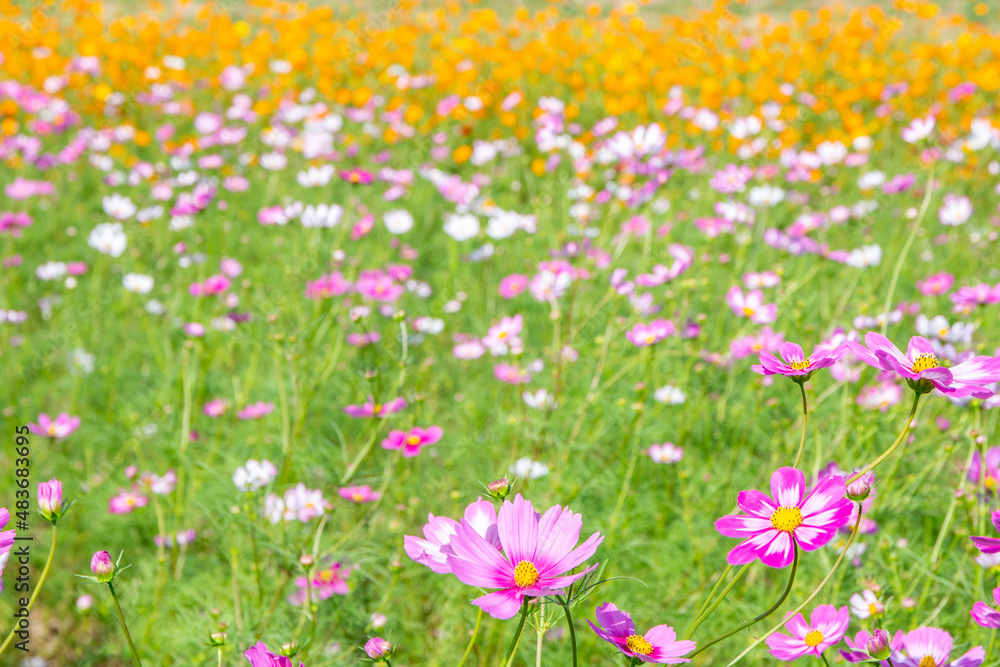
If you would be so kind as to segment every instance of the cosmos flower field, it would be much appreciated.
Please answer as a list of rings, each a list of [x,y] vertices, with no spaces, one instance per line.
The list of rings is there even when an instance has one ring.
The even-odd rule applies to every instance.
[[[562,0],[515,5],[405,0],[369,6],[271,2],[135,6],[72,0],[0,6],[0,404],[4,443],[0,450],[0,665],[467,666],[875,664],[914,667],[1000,665],[1000,320],[1000,34],[991,2],[941,7],[923,0],[774,12],[723,0],[694,9]]]

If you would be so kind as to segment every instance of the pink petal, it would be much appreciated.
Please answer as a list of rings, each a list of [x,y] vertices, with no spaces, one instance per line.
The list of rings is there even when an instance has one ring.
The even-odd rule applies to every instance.
[[[494,618],[504,620],[512,618],[518,614],[522,605],[521,597],[516,589],[505,589],[482,596],[472,601],[472,604],[480,607]]]
[[[804,474],[795,468],[783,467],[773,473],[771,479],[771,488],[772,496],[779,507],[799,507],[802,503],[805,486]]]

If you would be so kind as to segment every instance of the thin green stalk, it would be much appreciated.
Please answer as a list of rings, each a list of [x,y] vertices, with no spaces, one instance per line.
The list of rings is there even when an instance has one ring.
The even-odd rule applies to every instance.
[[[711,606],[707,606],[695,619],[685,634],[685,638],[690,638],[698,628],[715,610],[726,598],[729,592],[751,567],[752,563],[749,563],[739,570],[734,578],[723,591],[719,598],[712,603]]]
[[[263,590],[260,569],[260,561],[256,537],[255,524],[256,517],[252,507],[253,498],[252,494],[248,494],[247,509],[249,523],[250,537],[254,562],[254,569],[258,592],[258,606],[262,605],[263,597]]]
[[[509,667],[520,641],[528,613],[528,597],[522,599],[522,608],[518,626],[510,644],[500,664],[500,667]]]
[[[780,598],[769,608],[753,619],[699,646],[689,657],[693,657],[714,645],[766,618],[772,614],[782,605],[789,595],[794,582],[799,561],[799,550],[797,544],[793,538],[793,558],[791,571],[787,585]]]
[[[45,580],[53,559],[55,551],[57,536],[57,528],[55,522],[52,525],[52,542],[50,551],[43,570],[25,609],[29,613]],[[10,632],[0,647],[0,654],[1,656],[12,640],[18,627],[18,623],[16,621]]]
[[[803,415],[802,428],[799,449],[792,467],[797,468],[803,454],[807,430],[808,412],[807,398],[804,386],[805,382],[797,382],[801,391]]]
[[[732,569],[732,565],[727,563],[727,566],[720,576],[715,585],[696,613],[694,619],[695,620],[701,616],[710,604],[719,588]],[[683,638],[690,638],[692,621],[684,632]]]
[[[846,483],[849,485],[876,467],[893,453],[899,445],[906,437],[911,429],[911,425],[915,416],[921,394],[915,392],[915,396],[910,413],[908,417],[904,428],[897,438],[888,449],[872,462],[860,471],[851,476]]]
[[[134,659],[137,666],[141,667],[141,661],[134,645],[126,624],[120,604],[112,582],[108,582],[109,589],[111,593],[118,615],[122,628]]]
[[[483,609],[480,607],[478,611],[476,622],[473,631],[472,635],[466,649],[459,662],[457,667],[463,667],[471,652],[476,642],[483,615]]]
[[[567,622],[569,627],[572,649],[573,667],[577,667],[577,644],[575,630],[575,626],[571,614],[568,599],[563,607]]]
[[[862,513],[859,505],[857,518],[847,543],[830,570],[821,582],[799,606],[791,612],[786,614],[785,618],[766,633],[757,639],[725,667],[732,667],[755,648],[767,640],[766,639],[785,626],[786,622],[803,611],[822,590],[836,571],[856,538],[861,519]]]

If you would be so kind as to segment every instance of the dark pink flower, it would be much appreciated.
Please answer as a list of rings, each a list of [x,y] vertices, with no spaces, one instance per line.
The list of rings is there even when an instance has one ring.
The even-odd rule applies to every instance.
[[[401,450],[403,457],[414,457],[418,455],[423,447],[437,443],[441,439],[443,432],[439,426],[431,426],[427,428],[413,427],[409,432],[397,430],[391,431],[388,436],[382,443],[383,448],[389,450]]]

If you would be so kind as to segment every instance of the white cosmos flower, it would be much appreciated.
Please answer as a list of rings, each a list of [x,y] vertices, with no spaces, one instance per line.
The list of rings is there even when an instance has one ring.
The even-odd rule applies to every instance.
[[[300,221],[303,226],[309,228],[331,228],[337,226],[340,222],[343,215],[343,208],[335,204],[330,205],[324,204],[320,204],[314,205],[310,204],[305,206],[300,215]]]
[[[88,245],[102,253],[117,258],[122,254],[127,246],[127,237],[121,224],[117,223],[102,223],[97,225],[88,236]]]
[[[476,216],[469,214],[450,214],[446,216],[444,224],[444,232],[457,241],[465,241],[473,238],[479,234],[480,230],[480,223]]]
[[[132,273],[127,273],[123,279],[123,285],[127,291],[139,294],[145,294],[150,292],[154,285],[154,279],[150,276],[142,274]]]
[[[297,178],[298,183],[304,187],[314,187],[325,186],[329,183],[335,172],[334,167],[328,164],[317,167],[310,167],[305,171],[298,171]]]
[[[683,404],[686,400],[686,393],[682,390],[676,387],[669,385],[655,389],[654,396],[655,400],[659,402],[671,405],[676,405]]]
[[[383,222],[386,228],[390,233],[398,235],[409,232],[414,227],[414,219],[411,213],[404,209],[397,209],[385,213],[383,217]]]
[[[969,198],[959,195],[953,195],[949,194],[944,196],[943,204],[938,211],[939,220],[943,225],[950,226],[955,226],[963,224],[969,220],[973,211],[973,207]]]
[[[127,197],[117,193],[103,197],[102,204],[105,213],[116,220],[126,220],[132,217],[137,211],[137,206]]]

